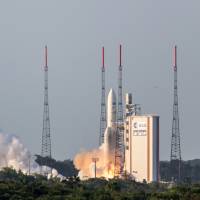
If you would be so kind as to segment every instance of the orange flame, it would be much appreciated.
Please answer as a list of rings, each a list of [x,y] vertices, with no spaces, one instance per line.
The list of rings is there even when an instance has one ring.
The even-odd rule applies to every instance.
[[[109,160],[106,159],[110,159],[105,156],[104,149],[104,145],[98,148],[100,149],[96,149],[89,151],[83,151],[75,156],[74,161],[76,168],[80,170],[79,175],[81,179],[83,179],[94,178],[95,170],[95,165],[92,158],[98,158],[98,160],[96,163],[96,177],[103,177],[107,179],[114,178],[114,175],[115,167],[113,162]],[[114,155],[110,155],[110,157],[114,157]]]

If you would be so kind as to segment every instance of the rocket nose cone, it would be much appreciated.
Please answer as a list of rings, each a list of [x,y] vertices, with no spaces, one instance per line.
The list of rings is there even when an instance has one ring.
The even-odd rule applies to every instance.
[[[116,95],[113,89],[111,88],[108,95],[108,99],[112,101],[110,102],[116,102]]]

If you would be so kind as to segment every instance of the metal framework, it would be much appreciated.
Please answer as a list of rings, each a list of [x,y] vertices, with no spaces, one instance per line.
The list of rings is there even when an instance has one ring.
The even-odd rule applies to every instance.
[[[173,113],[172,129],[171,148],[171,153],[170,157],[171,171],[172,179],[176,182],[180,182],[181,180],[181,154],[180,137],[179,122],[178,103],[178,93],[177,74],[177,46],[175,46],[174,49],[174,61],[173,65],[174,71],[174,94]]]
[[[45,58],[44,75],[44,104],[43,121],[42,139],[42,146],[41,155],[42,157],[51,158],[51,145],[50,128],[50,124],[49,111],[48,94],[48,71],[47,54],[47,46],[45,46]],[[45,162],[41,164],[44,166],[47,164]]]
[[[98,177],[97,176],[97,163],[99,160],[99,158],[95,157],[93,157],[92,160],[93,164],[94,162],[95,167],[95,171],[94,178]]]
[[[120,44],[119,53],[119,60],[118,79],[118,97],[117,116],[117,130],[116,139],[115,158],[115,168],[114,173],[115,177],[119,177],[122,173],[123,168],[124,152],[124,135],[123,110],[123,105],[122,83],[122,47]]]
[[[101,88],[101,107],[100,124],[100,130],[99,141],[99,145],[101,145],[104,141],[104,134],[106,127],[107,123],[106,122],[106,102],[105,97],[106,99],[105,94],[106,90],[105,89],[105,72],[104,55],[104,47],[102,47],[102,62],[101,73],[102,71],[101,76],[101,85],[102,83]]]

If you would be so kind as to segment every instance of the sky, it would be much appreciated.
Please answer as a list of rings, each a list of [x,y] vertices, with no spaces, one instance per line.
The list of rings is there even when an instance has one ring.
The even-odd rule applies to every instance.
[[[178,45],[178,82],[181,146],[183,160],[200,158],[200,150],[199,146],[200,134],[199,130],[200,96],[199,92],[200,56],[200,33],[199,18],[200,0],[170,0],[166,1],[154,0],[44,0],[20,0],[16,1],[8,0],[2,0],[0,8],[0,99],[0,127],[3,132],[18,135],[33,154],[40,154],[41,150],[43,107],[43,85],[44,45],[48,46],[50,120],[51,124],[52,152],[53,157],[61,160],[74,157],[81,150],[86,150],[98,147],[100,113],[101,75],[101,48],[105,45],[106,84],[107,94],[111,87],[117,90],[118,48],[121,43],[123,48],[123,93],[132,92],[134,101],[142,106],[142,113],[154,113],[160,115],[160,160],[169,160],[172,121],[173,85],[172,50],[174,45]]]

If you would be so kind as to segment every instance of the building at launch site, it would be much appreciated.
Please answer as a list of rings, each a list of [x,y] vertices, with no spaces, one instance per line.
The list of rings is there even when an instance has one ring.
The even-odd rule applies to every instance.
[[[136,180],[141,182],[145,179],[147,182],[158,181],[159,179],[159,116],[155,115],[144,115],[138,114],[136,106],[132,102],[132,94],[126,94],[126,115],[124,123],[124,147],[125,145],[124,170],[125,172]]]

